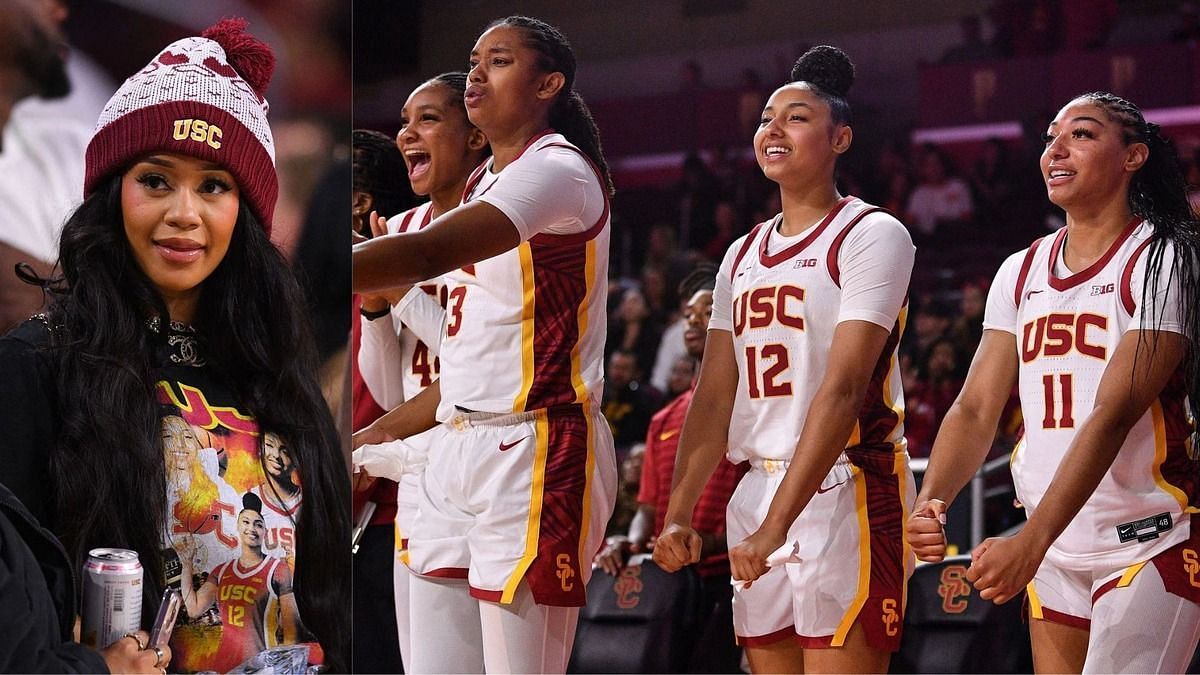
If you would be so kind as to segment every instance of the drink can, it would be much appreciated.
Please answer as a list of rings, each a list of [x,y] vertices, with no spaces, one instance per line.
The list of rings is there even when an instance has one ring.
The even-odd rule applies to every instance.
[[[81,641],[84,645],[97,649],[102,649],[140,628],[142,596],[143,570],[136,551],[112,548],[98,548],[90,551],[88,559],[84,566],[82,578],[83,591]]]

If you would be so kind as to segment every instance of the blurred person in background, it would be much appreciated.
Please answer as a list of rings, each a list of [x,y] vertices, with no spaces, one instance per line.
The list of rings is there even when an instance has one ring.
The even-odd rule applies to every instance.
[[[694,357],[687,355],[677,359],[670,372],[668,382],[663,390],[669,399],[673,399],[691,389],[694,379],[697,373],[697,362]]]
[[[620,297],[620,301],[609,317],[607,338],[605,352],[609,355],[617,351],[629,352],[636,356],[639,373],[636,377],[641,377],[640,369],[643,364],[649,366],[654,363],[664,327],[664,319],[662,315],[655,316],[646,300],[646,296],[639,285],[634,285],[625,289]]]
[[[662,402],[660,393],[652,387],[640,381],[642,373],[637,353],[618,348],[608,357],[605,375],[602,404],[602,411],[612,431],[618,456],[623,457],[630,447],[644,439],[647,427],[653,414],[659,410]]]
[[[909,197],[905,210],[906,220],[914,230],[915,239],[931,242],[934,234],[953,235],[952,227],[971,219],[974,208],[969,186],[962,179],[954,175],[951,160],[943,150],[932,144],[926,144],[918,161],[918,181]]]
[[[63,221],[78,202],[83,183],[83,151],[92,132],[84,123],[59,116],[25,115],[16,104],[30,98],[61,99],[72,91],[65,60],[69,51],[62,26],[68,15],[67,4],[61,0],[7,0],[0,4],[0,335],[39,310],[44,301],[40,288],[22,282],[13,272],[15,264],[25,263],[39,274],[48,275],[57,256],[57,237]]]

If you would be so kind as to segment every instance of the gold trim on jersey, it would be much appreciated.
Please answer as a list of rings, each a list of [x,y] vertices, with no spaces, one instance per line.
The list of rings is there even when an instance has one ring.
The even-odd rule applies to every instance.
[[[394,547],[396,555],[398,561],[406,566],[410,565],[410,558],[408,549],[403,543],[405,538],[402,533],[398,520],[393,520],[394,532]]]
[[[530,507],[527,525],[525,551],[504,586],[500,600],[500,604],[510,604],[513,600],[518,586],[529,567],[537,556],[538,548],[546,466],[548,455],[549,428],[546,410],[536,412],[535,425],[535,453],[532,472]]]
[[[591,499],[593,483],[593,474],[595,462],[594,441],[592,411],[590,403],[585,401],[582,406],[582,412],[585,423],[585,432],[587,436],[586,446],[585,481],[582,499],[582,511],[578,558],[581,570],[584,562],[589,560],[587,545],[590,526]]]
[[[897,452],[894,457],[893,471],[897,477],[898,489],[901,511],[901,523],[908,523],[910,512],[907,499],[907,479],[909,468],[907,453]],[[902,567],[904,575],[901,585],[901,616],[903,616],[907,605],[907,583],[915,569],[915,558],[912,552],[907,536],[902,536]],[[895,444],[898,448],[900,443]]]
[[[1150,411],[1154,432],[1155,454],[1154,463],[1152,468],[1154,481],[1158,487],[1175,499],[1180,506],[1181,511],[1187,512],[1189,505],[1187,495],[1179,488],[1168,482],[1162,475],[1162,466],[1167,458],[1167,449],[1165,423],[1162,407],[1160,402],[1156,400],[1151,403]]]
[[[859,528],[859,565],[858,584],[856,594],[831,640],[831,647],[841,647],[866,602],[869,593],[871,564],[870,527],[868,510],[866,477],[863,470],[856,466],[851,466],[854,472],[856,511]]]
[[[1121,588],[1129,586],[1137,575],[1143,568],[1148,561],[1144,561],[1130,566],[1125,569],[1118,582],[1115,588]]]
[[[898,373],[898,361],[899,341],[903,336],[907,321],[908,304],[906,301],[900,308],[897,319],[897,346],[893,350],[892,355],[889,360],[889,368],[883,381],[884,389],[885,403],[897,416],[897,423],[889,434],[889,438],[902,428],[906,418],[906,404],[903,394],[903,387],[902,382],[898,390],[901,396],[888,398],[895,392],[891,386],[891,380],[893,373]],[[898,448],[902,440],[907,449],[907,440],[902,432],[899,440],[896,444]]]
[[[585,293],[577,310],[577,338],[571,352],[571,381],[576,395],[575,403],[585,403],[588,398],[588,392],[582,377],[581,366],[581,349],[587,334],[589,312],[592,298],[595,288],[595,251],[596,243],[594,238],[586,242],[584,249],[585,255]],[[580,560],[586,560],[581,556]]]
[[[1042,608],[1042,604],[1037,594],[1035,587],[1034,582],[1030,581],[1026,587],[1029,606],[1030,617],[1034,619],[1044,620]]]
[[[534,376],[534,346],[535,292],[534,269],[530,242],[524,242],[516,249],[520,257],[523,298],[521,321],[522,339],[522,383],[513,407],[513,412],[525,412]]]

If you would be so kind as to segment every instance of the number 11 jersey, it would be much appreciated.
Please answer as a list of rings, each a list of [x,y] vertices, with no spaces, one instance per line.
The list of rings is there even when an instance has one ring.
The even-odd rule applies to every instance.
[[[1030,512],[1036,509],[1081,426],[1092,411],[1099,384],[1124,333],[1143,328],[1183,333],[1178,304],[1177,275],[1172,278],[1173,256],[1170,245],[1164,250],[1156,294],[1143,303],[1142,287],[1153,225],[1134,219],[1102,256],[1086,269],[1071,274],[1062,261],[1067,234],[1066,227],[1035,242],[1030,248],[1009,257],[1001,268],[989,293],[984,328],[1004,331],[1015,335],[1018,360],[1018,383],[1025,431],[1012,456],[1012,472],[1019,499]],[[1181,517],[1195,501],[1197,465],[1189,458],[1186,443],[1191,430],[1186,412],[1182,364],[1130,431],[1113,464],[1087,502],[1048,551],[1046,559],[1064,568],[1081,570],[1128,565],[1147,559],[1189,537],[1189,519]],[[1137,358],[1150,357],[1143,344]]]

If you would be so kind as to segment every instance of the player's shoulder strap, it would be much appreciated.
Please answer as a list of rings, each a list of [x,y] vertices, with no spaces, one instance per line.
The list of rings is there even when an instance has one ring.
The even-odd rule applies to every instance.
[[[1050,235],[1047,235],[1034,241],[1027,250],[1022,263],[1014,290],[1014,305],[1019,308],[1023,298],[1024,290],[1033,261],[1037,251],[1042,244]]]
[[[884,208],[863,203],[865,208],[853,217],[849,221],[834,238],[829,247],[826,258],[826,266],[831,279],[836,286],[840,288],[840,270],[838,262],[838,257],[842,244],[852,229],[858,225],[865,217],[873,213],[883,213],[895,217],[891,212]]]

